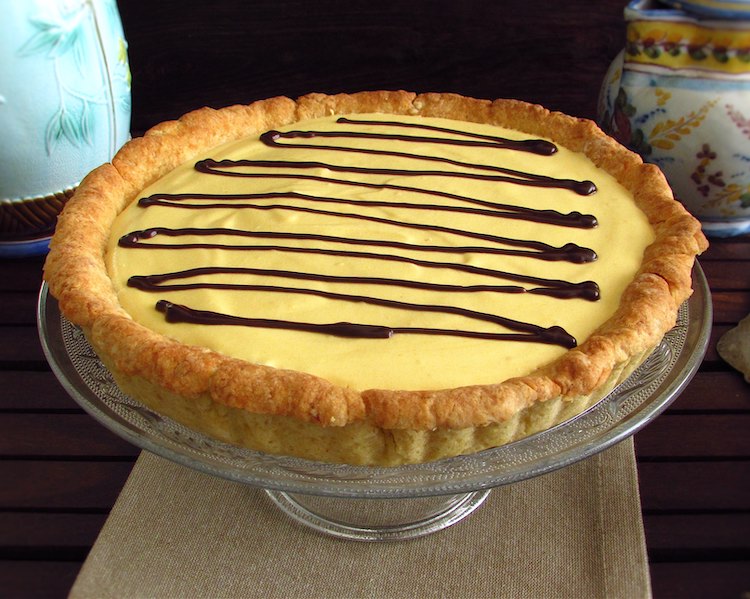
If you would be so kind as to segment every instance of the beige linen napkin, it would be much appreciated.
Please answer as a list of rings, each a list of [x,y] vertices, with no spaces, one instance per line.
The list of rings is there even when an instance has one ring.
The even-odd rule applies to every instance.
[[[476,597],[541,598],[643,598],[651,595],[632,441],[628,440],[598,455],[564,469],[520,483],[494,489],[483,505],[466,519],[449,528],[415,540],[385,543],[365,543],[327,537],[294,522],[279,510],[261,490],[201,474],[143,451],[70,593],[72,599],[105,598],[295,597],[316,598]]]

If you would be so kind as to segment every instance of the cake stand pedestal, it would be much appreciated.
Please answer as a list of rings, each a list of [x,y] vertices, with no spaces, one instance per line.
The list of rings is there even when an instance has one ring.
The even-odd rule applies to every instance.
[[[488,489],[461,494],[401,499],[339,499],[278,491],[265,490],[269,497],[284,513],[296,521],[325,534],[351,540],[370,541],[396,541],[417,538],[443,529],[462,520],[483,504],[490,493]]]

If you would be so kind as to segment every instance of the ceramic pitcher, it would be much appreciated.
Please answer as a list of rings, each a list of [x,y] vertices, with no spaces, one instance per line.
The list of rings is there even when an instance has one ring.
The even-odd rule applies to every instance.
[[[678,199],[701,221],[705,232],[709,236],[726,237],[750,232],[750,1],[705,0],[670,2],[635,0],[625,7],[626,46],[612,64],[605,78],[599,100],[599,121],[602,128],[619,141],[661,167]]]
[[[44,253],[58,214],[83,176],[97,166],[109,160],[130,134],[130,77],[125,39],[116,0],[11,0],[3,2],[0,22],[0,257]]]

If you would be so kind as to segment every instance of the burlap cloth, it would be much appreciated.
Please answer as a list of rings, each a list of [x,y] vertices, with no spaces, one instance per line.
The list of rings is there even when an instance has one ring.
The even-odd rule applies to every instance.
[[[651,595],[632,441],[628,440],[598,455],[556,472],[493,490],[482,507],[454,526],[415,540],[384,543],[366,543],[327,537],[293,521],[275,506],[263,491],[196,472],[145,452],[139,458],[70,594],[73,599],[116,597],[197,598],[201,597],[410,598],[436,597],[581,598],[643,598]]]

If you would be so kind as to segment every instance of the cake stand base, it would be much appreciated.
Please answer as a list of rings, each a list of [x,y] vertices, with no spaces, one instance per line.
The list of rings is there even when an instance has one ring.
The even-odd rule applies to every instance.
[[[458,522],[469,515],[482,504],[491,490],[482,490],[463,494],[401,499],[334,498],[267,490],[267,494],[282,511],[296,521],[319,532],[335,537],[368,542],[397,541],[418,538],[441,530]]]

